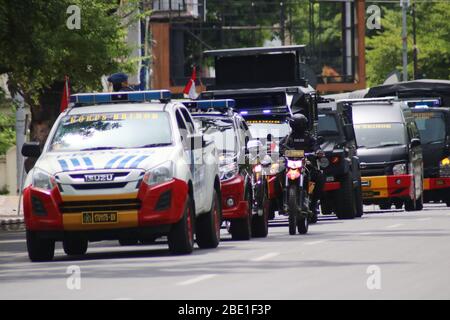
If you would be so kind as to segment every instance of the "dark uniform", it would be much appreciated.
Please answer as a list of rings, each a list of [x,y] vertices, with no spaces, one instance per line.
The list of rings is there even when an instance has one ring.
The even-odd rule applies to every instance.
[[[112,83],[114,92],[127,92],[134,91],[132,88],[128,86],[128,77],[129,76],[124,73],[116,73],[107,78],[108,82]]]
[[[320,145],[314,137],[307,131],[308,119],[303,115],[299,114],[292,117],[289,122],[292,129],[291,133],[280,141],[280,151],[283,156],[286,149],[300,150],[304,150],[305,153],[320,153]],[[318,213],[318,201],[320,200],[325,182],[323,174],[316,165],[316,161],[312,161],[308,166],[311,181],[315,183],[315,187],[312,195],[310,207],[311,211],[316,214]]]

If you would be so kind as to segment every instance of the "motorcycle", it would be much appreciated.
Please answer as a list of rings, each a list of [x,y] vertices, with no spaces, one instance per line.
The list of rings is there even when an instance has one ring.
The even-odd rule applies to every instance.
[[[311,181],[308,166],[308,157],[315,156],[315,153],[306,153],[302,150],[286,150],[284,154],[285,159],[286,173],[285,181],[284,202],[285,209],[288,213],[289,221],[289,235],[295,235],[298,229],[299,234],[305,234],[308,232],[309,222],[313,214],[310,210],[310,195],[314,190],[315,184]]]

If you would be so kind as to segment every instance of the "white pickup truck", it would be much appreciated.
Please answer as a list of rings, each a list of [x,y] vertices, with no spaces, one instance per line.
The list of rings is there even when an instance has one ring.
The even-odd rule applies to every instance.
[[[27,176],[23,195],[28,253],[31,261],[44,261],[54,259],[55,241],[62,241],[64,250],[69,255],[81,255],[86,253],[89,241],[118,240],[123,244],[152,241],[162,236],[168,236],[169,249],[174,253],[183,254],[192,252],[194,244],[194,232],[199,248],[213,248],[218,246],[220,240],[221,210],[220,182],[216,147],[214,143],[204,141],[202,134],[198,131],[186,107],[180,103],[170,101],[170,91],[144,91],[123,93],[80,94],[71,96],[72,106],[58,118],[43,149],[35,143],[25,144],[22,150],[23,156],[40,158]]]

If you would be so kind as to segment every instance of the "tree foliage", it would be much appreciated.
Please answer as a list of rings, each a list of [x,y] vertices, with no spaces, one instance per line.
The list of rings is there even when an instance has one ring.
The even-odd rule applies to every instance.
[[[442,2],[416,2],[416,9],[417,36],[418,58],[418,78],[450,79],[450,3]],[[386,78],[388,74],[395,70],[402,71],[402,20],[400,7],[394,7],[384,8],[382,19],[382,30],[371,34],[367,40],[367,66],[368,84],[372,86],[382,84]],[[412,80],[413,74],[413,46],[412,29],[413,21],[410,13],[408,19],[408,78]]]

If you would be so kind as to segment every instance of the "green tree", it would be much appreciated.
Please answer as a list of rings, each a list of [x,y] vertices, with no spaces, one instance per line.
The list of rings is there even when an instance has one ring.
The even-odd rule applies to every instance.
[[[418,77],[444,79],[450,79],[450,3],[440,2],[429,3],[421,2],[416,2],[418,62]],[[372,32],[367,39],[367,66],[368,84],[371,86],[382,84],[389,73],[395,70],[402,71],[402,27],[401,10],[397,5],[396,7],[384,8],[382,19],[382,30],[379,32]],[[409,79],[412,79],[413,73],[413,56],[412,25],[412,17],[408,16],[408,69]]]
[[[4,155],[10,147],[15,144],[15,132],[14,127],[15,123],[14,110],[12,101],[6,98],[4,92],[0,87],[0,155]],[[4,111],[10,109],[11,109],[10,114]]]
[[[125,43],[126,27],[122,22],[122,16],[134,11],[138,4],[138,0],[128,0],[127,5],[121,8],[120,14],[116,14],[119,1],[99,0],[60,0],[56,1],[38,0],[0,0],[0,74],[6,73],[8,77],[8,87],[12,94],[20,93],[31,108],[32,117],[31,134],[33,140],[44,141],[45,137],[40,136],[38,126],[44,124],[50,127],[59,113],[59,102],[61,98],[64,76],[69,75],[73,92],[97,90],[101,89],[101,76],[121,70],[132,71],[132,63],[126,59],[131,49]],[[81,10],[81,29],[70,30],[66,23],[71,14],[66,12],[70,5],[77,5]]]

